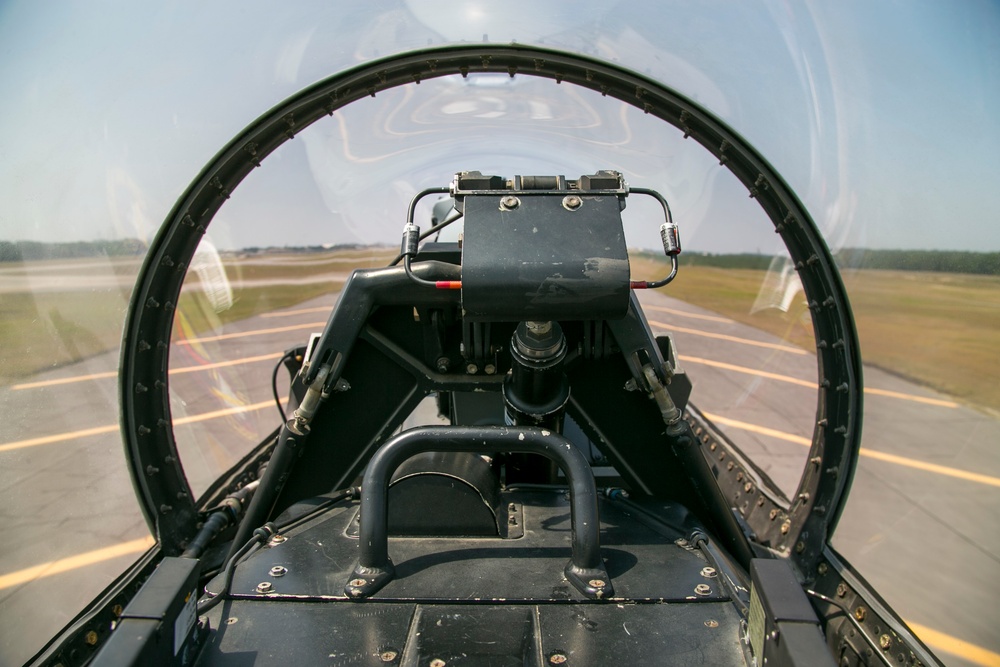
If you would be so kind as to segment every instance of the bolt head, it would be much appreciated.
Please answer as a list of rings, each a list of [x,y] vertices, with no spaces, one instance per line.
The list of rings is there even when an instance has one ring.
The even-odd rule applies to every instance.
[[[783,535],[788,533],[790,529],[791,524],[790,520],[785,520],[781,526],[781,532]]]
[[[885,651],[891,650],[892,642],[890,635],[886,634],[882,634],[879,639],[880,647]]]
[[[707,566],[702,568],[700,573],[702,577],[708,578],[712,578],[717,576],[717,572],[715,568]]]
[[[592,579],[588,581],[589,585],[595,588],[602,588],[606,586],[606,582],[602,580],[596,579]]]
[[[840,583],[837,588],[837,593],[838,597],[845,597],[847,593],[848,589],[845,583]]]
[[[478,371],[478,367],[477,365],[473,363],[469,363],[466,368],[467,373],[470,374],[476,374]]]
[[[268,593],[273,590],[273,586],[271,582],[262,582],[258,584],[258,585],[256,590],[261,593]]]
[[[390,650],[386,650],[381,653],[379,657],[382,662],[392,662],[397,658],[398,654],[396,651]]]
[[[859,621],[863,621],[866,616],[866,611],[864,607],[859,607],[855,609],[854,614],[855,619]]]
[[[582,204],[582,200],[579,196],[573,195],[569,195],[563,198],[563,206],[568,210],[575,210],[579,208]]]
[[[706,584],[699,584],[695,587],[694,592],[698,595],[703,596],[707,596],[711,594],[711,587]]]
[[[274,577],[279,577],[284,576],[287,572],[287,568],[277,565],[269,569],[269,574]]]
[[[501,204],[502,208],[509,210],[515,209],[520,205],[520,200],[516,197],[512,195],[508,195],[501,198]]]
[[[558,665],[563,664],[567,661],[567,656],[562,653],[554,653],[549,656],[549,663],[554,665]]]
[[[487,375],[494,375],[496,372],[496,366],[492,364],[489,364],[485,365],[484,370]]]
[[[95,646],[98,641],[98,635],[94,630],[87,632],[84,638],[85,643],[90,646]]]
[[[817,568],[817,571],[820,576],[827,574],[828,570],[829,569],[827,564],[825,563],[820,563]]]

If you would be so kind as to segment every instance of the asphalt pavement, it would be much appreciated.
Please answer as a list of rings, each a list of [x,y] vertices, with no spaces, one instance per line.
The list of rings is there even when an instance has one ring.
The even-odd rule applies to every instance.
[[[878,369],[866,367],[863,451],[848,504],[833,544],[949,665],[999,664],[1000,524],[1000,420]],[[127,473],[117,424],[116,351],[43,373],[14,386],[0,388],[0,407],[6,423],[0,446],[0,514],[7,529],[0,556],[0,664],[21,664],[151,543]],[[691,401],[744,449],[788,493],[794,491],[806,459],[816,407],[816,357],[763,332],[656,292],[642,296],[652,327],[674,337],[681,363],[695,385]],[[271,369],[285,348],[304,343],[310,332],[321,330],[333,301],[332,295],[280,311],[266,313],[226,326],[223,332],[173,340],[171,352],[171,404],[182,463],[197,493],[279,423],[270,388]]]

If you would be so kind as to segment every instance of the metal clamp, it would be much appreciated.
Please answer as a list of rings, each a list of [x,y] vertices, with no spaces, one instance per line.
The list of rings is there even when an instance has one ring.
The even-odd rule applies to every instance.
[[[585,456],[560,434],[538,428],[485,426],[481,427],[420,427],[400,433],[381,446],[368,464],[361,487],[361,517],[359,537],[360,558],[344,590],[348,598],[359,599],[373,595],[393,578],[395,570],[388,553],[388,489],[391,475],[402,462],[416,454],[427,452],[466,452],[481,453],[508,452],[540,454],[556,462],[564,472],[570,484],[572,556],[564,571],[567,580],[587,598],[606,598],[613,595],[613,588],[600,554],[600,530],[596,485]]]

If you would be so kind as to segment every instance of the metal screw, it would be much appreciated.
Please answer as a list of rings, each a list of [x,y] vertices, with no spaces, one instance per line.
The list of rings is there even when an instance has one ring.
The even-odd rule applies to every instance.
[[[445,667],[446,663],[443,659],[435,658],[429,663],[429,667]]]
[[[358,578],[350,580],[350,586],[355,587],[361,587],[367,584],[366,580]]]
[[[492,375],[496,373],[496,366],[492,364],[487,364],[484,368],[485,373],[488,375]]]
[[[123,612],[123,608],[122,605],[117,604],[112,607],[112,611],[113,613],[116,617],[120,617]]]
[[[553,653],[549,658],[549,663],[554,665],[558,665],[563,664],[567,661],[567,656],[562,653]]]
[[[828,571],[828,565],[825,563],[820,563],[817,568],[817,573],[821,576],[825,575]]]
[[[805,549],[805,543],[802,541],[798,541],[795,546],[795,549],[796,553],[802,553]]]
[[[712,578],[717,576],[717,572],[715,568],[707,566],[701,569],[701,576],[708,578]]]
[[[270,568],[269,574],[274,577],[279,577],[284,576],[287,572],[287,568],[277,565]]]
[[[597,588],[602,588],[606,586],[606,581],[596,579],[592,579],[588,582],[591,587]]]
[[[710,586],[706,584],[699,584],[695,586],[694,592],[698,595],[703,596],[710,595],[712,591]]]
[[[705,626],[711,628],[717,628],[719,625],[718,621],[711,619],[710,620],[706,620],[704,623]]]
[[[575,210],[579,208],[582,204],[581,198],[575,195],[570,195],[565,197],[562,202],[563,206],[568,210]]]
[[[268,593],[273,591],[273,586],[271,582],[260,582],[257,587],[256,590],[261,593]]]
[[[288,539],[284,535],[277,534],[271,537],[270,542],[274,544],[278,544],[282,543]]]
[[[477,365],[473,363],[469,363],[466,368],[468,374],[476,374],[478,371],[478,367]]]
[[[738,471],[740,472],[737,472],[736,479],[738,481],[742,481],[744,474],[742,471]]]
[[[731,461],[727,463],[727,471],[731,471],[734,467],[734,463]]]
[[[502,208],[510,210],[515,209],[519,206],[520,202],[518,198],[509,194],[508,196],[504,196],[501,200],[501,204]]]
[[[748,482],[744,484],[744,490],[747,494],[748,493],[752,492],[753,488],[752,482]]]
[[[710,450],[714,452],[717,448],[717,444],[713,442],[710,446]]]
[[[892,645],[891,637],[887,634],[881,634],[879,641],[881,648],[885,651],[889,651]]]
[[[96,645],[98,641],[98,634],[94,631],[90,631],[86,633],[84,640],[86,644],[90,646]]]
[[[760,496],[758,499],[757,504],[759,506],[763,506],[765,502],[765,498],[764,496]]]
[[[859,621],[864,621],[866,615],[866,611],[864,607],[859,607],[855,609],[854,613],[854,617]]]
[[[230,617],[226,619],[226,624],[229,625],[235,624],[238,620],[238,618],[236,617]]]
[[[387,650],[383,652],[379,655],[381,662],[390,662],[394,661],[397,657],[397,652],[392,650]]]
[[[437,370],[441,373],[445,373],[449,369],[450,363],[447,357],[441,356],[436,361],[436,366]]]
[[[848,589],[845,583],[840,583],[837,588],[837,597],[845,597],[847,593]]]
[[[770,512],[769,517],[771,521],[775,520],[778,516],[779,514],[779,510],[777,509],[772,509]]]
[[[782,534],[786,534],[788,533],[790,529],[791,523],[789,519],[786,519],[783,523],[780,530]]]

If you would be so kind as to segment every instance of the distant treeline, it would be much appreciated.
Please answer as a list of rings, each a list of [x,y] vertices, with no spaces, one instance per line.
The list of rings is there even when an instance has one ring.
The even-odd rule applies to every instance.
[[[1000,252],[987,253],[963,251],[891,250],[848,248],[835,253],[834,258],[840,268],[937,272],[990,275],[1000,275]],[[772,255],[754,254],[717,254],[686,251],[680,255],[680,265],[695,265],[722,268],[767,270],[773,259]],[[663,255],[647,254],[665,262]]]
[[[119,240],[66,242],[47,243],[34,241],[0,241],[0,262],[30,261],[34,260],[84,258],[99,256],[142,256],[146,250],[146,245],[137,239],[123,239]]]
[[[931,250],[881,250],[857,248],[847,248],[834,253],[835,260],[841,268],[938,272],[992,275],[1000,275],[1000,252],[943,251]],[[108,240],[48,243],[33,241],[0,241],[0,262],[26,261],[48,259],[84,258],[98,256],[141,256],[146,252],[147,246],[138,239]],[[724,268],[764,270],[769,268],[773,259],[771,255],[745,253],[737,254],[716,254],[691,251],[686,251],[680,255],[680,264]],[[245,253],[294,252],[312,253],[355,249],[367,247],[359,244],[342,244],[337,246],[253,247],[242,249]],[[640,255],[666,262],[661,254],[641,250]]]
[[[1000,275],[1000,252],[940,251],[916,250],[878,250],[856,248],[840,250],[834,255],[839,267],[891,270],[918,271],[994,275]]]

